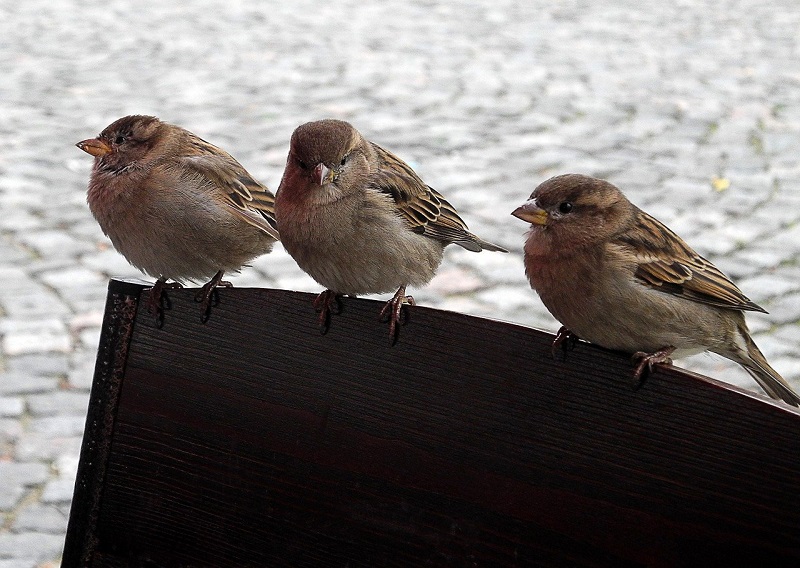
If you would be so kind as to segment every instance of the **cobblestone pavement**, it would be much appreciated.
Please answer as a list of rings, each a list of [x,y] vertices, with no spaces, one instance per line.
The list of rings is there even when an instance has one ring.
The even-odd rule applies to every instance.
[[[341,117],[412,164],[427,182],[447,195],[478,235],[508,247],[512,254],[473,254],[451,246],[436,279],[426,289],[412,290],[419,303],[556,330],[557,326],[528,287],[523,274],[521,248],[525,225],[508,214],[546,177],[571,171],[606,177],[623,188],[632,200],[664,221],[739,283],[744,292],[771,312],[748,316],[756,339],[773,365],[800,389],[800,144],[800,12],[796,0],[678,0],[674,2],[501,0],[448,3],[414,0],[398,3],[299,1],[281,3],[202,0],[182,5],[160,2],[0,1],[0,500],[0,568],[57,565],[63,544],[108,278],[139,276],[109,245],[84,204],[91,158],[73,146],[124,114],[149,113],[182,125],[226,149],[273,189],[278,186],[291,132],[301,122],[326,117]],[[239,284],[320,291],[281,250],[261,259],[234,280]],[[718,357],[700,356],[682,362],[688,367],[756,390],[748,376]]]

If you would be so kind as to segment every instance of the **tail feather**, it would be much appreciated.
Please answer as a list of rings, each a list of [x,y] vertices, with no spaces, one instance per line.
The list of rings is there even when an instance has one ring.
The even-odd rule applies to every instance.
[[[508,253],[508,250],[504,248],[484,240],[469,232],[470,239],[457,240],[455,243],[472,252],[479,252],[483,250]]]
[[[800,407],[800,397],[780,374],[771,367],[762,353],[746,331],[742,334],[747,346],[747,352],[745,357],[738,361],[745,369],[758,383],[767,394],[774,399],[779,399],[795,407]]]

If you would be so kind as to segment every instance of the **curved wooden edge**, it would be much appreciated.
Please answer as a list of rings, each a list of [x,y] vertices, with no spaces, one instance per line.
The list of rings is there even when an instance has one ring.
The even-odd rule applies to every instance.
[[[62,566],[86,566],[90,564],[90,556],[97,543],[96,529],[107,461],[113,434],[116,411],[127,359],[127,350],[132,336],[139,298],[144,286],[136,283],[113,280],[109,282],[109,288],[99,343],[97,359],[88,409],[75,486],[62,559]]]

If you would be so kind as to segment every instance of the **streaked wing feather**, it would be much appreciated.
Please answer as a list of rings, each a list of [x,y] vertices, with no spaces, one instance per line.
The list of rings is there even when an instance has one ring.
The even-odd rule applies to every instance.
[[[279,239],[274,214],[274,196],[271,191],[256,180],[231,156],[222,150],[196,137],[192,146],[195,153],[183,157],[181,161],[183,166],[198,173],[213,182],[220,190],[225,200],[244,221]]]
[[[407,164],[379,146],[372,144],[382,165],[372,175],[370,182],[371,187],[392,197],[400,213],[412,231],[446,242],[455,242],[471,250],[481,250],[479,246],[454,208],[441,194],[424,183]]]
[[[629,246],[638,260],[638,266],[635,276],[648,285],[668,293],[701,303],[723,308],[765,312],[765,310],[747,298],[735,284],[710,262],[698,254],[687,245],[673,232],[657,220],[641,211],[637,211],[639,216],[636,230],[629,232],[619,239]]]

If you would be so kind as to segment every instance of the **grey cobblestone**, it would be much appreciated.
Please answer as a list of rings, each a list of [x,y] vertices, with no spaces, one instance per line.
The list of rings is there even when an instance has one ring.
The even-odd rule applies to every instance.
[[[11,526],[11,530],[17,533],[31,531],[37,531],[60,535],[65,533],[68,520],[68,511],[61,507],[53,505],[40,505],[36,504],[25,508],[16,516]]]
[[[20,397],[0,397],[0,417],[6,418],[7,417],[21,417],[25,407],[24,400]]]
[[[32,376],[26,373],[2,373],[0,376],[0,395],[22,394],[46,392],[50,392],[56,389],[58,385],[58,379],[52,377]]]
[[[0,110],[3,151],[0,155],[0,480],[0,507],[26,503],[10,523],[0,524],[0,568],[57,564],[65,523],[52,511],[66,511],[78,453],[108,277],[143,277],[113,250],[88,211],[84,197],[92,160],[73,146],[126,113],[151,113],[182,125],[227,149],[272,189],[278,188],[291,131],[303,121],[331,116],[350,120],[371,138],[399,154],[459,209],[473,231],[512,250],[509,255],[467,253],[450,246],[438,276],[426,289],[410,290],[422,304],[555,330],[558,326],[527,286],[522,267],[523,224],[508,215],[546,177],[570,171],[605,177],[620,185],[633,201],[665,222],[740,284],[744,292],[771,312],[747,316],[750,326],[773,365],[800,389],[800,158],[797,151],[800,138],[800,13],[794,0],[732,0],[645,4],[629,0],[433,3],[416,0],[392,4],[353,2],[235,3],[205,0],[189,4],[109,2],[99,5],[32,0],[0,3]],[[319,291],[279,246],[233,279],[236,284]],[[748,375],[729,362],[705,354],[679,362],[690,368],[756,391]],[[21,465],[16,484],[6,485],[2,466]],[[711,183],[719,177],[731,184],[716,192]]]
[[[33,559],[34,564],[53,559],[59,555],[63,547],[63,535],[36,531],[27,531],[22,533],[6,532],[0,533],[0,559],[13,559],[20,563],[15,566],[20,566]]]
[[[85,415],[89,399],[89,393],[84,391],[80,392],[68,391],[57,391],[45,394],[29,395],[27,399],[28,408],[30,413],[33,417],[59,415],[73,415],[81,417]]]

